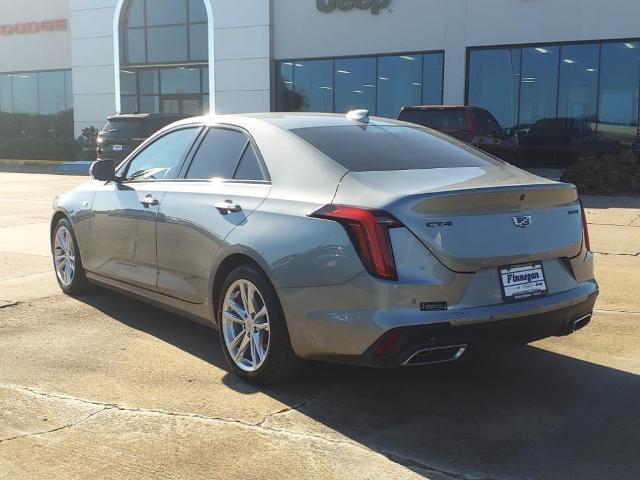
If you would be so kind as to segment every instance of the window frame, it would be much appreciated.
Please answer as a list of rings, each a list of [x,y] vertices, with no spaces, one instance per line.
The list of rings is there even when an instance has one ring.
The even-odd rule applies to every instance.
[[[234,177],[237,172],[240,162],[245,153],[247,148],[252,147],[254,151],[258,164],[263,176],[263,180],[246,180],[233,178],[227,179],[215,179],[216,182],[236,184],[271,184],[272,182],[269,172],[261,152],[255,140],[248,130],[239,126],[235,125],[220,123],[210,125],[206,125],[192,147],[189,155],[182,167],[179,175],[177,179],[184,182],[205,182],[210,183],[214,180],[210,179],[190,179],[185,177],[192,165],[193,161],[199,150],[209,131],[213,129],[225,129],[239,132],[244,135],[246,139],[246,143],[236,161],[234,172]]]
[[[196,144],[202,135],[203,130],[205,130],[203,123],[195,123],[193,124],[181,125],[167,130],[156,136],[153,136],[142,144],[127,158],[123,164],[118,167],[117,176],[120,184],[135,184],[155,182],[167,182],[179,180],[184,167],[185,162],[190,156]],[[172,179],[149,179],[133,180],[126,178],[130,167],[134,160],[156,142],[170,134],[178,131],[190,129],[198,130],[194,136],[194,138],[178,163],[178,175]]]

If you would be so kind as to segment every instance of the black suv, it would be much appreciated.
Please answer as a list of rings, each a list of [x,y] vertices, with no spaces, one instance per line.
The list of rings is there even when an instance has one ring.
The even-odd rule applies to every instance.
[[[98,160],[111,159],[117,163],[125,158],[146,139],[165,126],[182,119],[190,117],[189,115],[173,114],[121,114],[109,117],[106,124],[99,133],[97,139],[97,156]]]

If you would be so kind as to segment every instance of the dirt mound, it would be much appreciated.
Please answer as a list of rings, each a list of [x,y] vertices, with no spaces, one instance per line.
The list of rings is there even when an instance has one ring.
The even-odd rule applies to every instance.
[[[565,171],[561,178],[562,181],[575,184],[581,194],[640,196],[640,161],[632,151],[625,151],[619,154],[581,160]]]

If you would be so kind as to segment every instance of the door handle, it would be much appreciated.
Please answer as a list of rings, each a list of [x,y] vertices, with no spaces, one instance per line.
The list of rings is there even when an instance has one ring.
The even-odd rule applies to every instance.
[[[157,206],[160,202],[151,195],[147,195],[142,200],[141,198],[140,203],[146,207],[153,206]]]
[[[242,210],[241,206],[235,203],[231,200],[224,200],[226,201],[216,203],[214,207],[223,213],[234,212],[239,212]]]

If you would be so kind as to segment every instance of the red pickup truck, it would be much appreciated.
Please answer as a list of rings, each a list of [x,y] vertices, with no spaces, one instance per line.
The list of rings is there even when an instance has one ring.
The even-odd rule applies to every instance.
[[[398,118],[400,120],[425,126],[445,133],[511,163],[519,164],[518,142],[516,137],[508,135],[489,111],[479,107],[463,106],[438,106],[409,106],[402,108]]]

